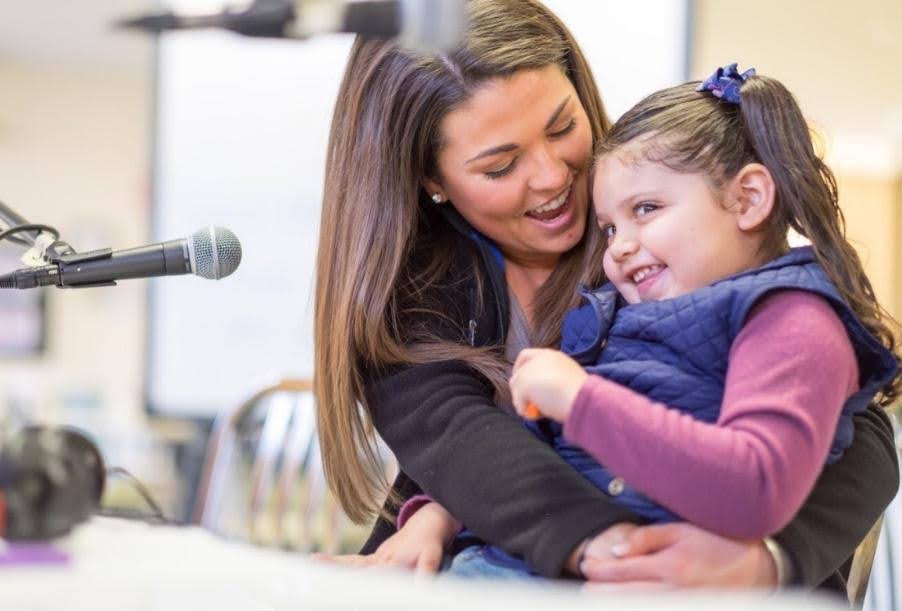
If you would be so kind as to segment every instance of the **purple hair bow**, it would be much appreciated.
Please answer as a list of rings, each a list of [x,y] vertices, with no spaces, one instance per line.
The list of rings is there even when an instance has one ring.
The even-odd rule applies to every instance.
[[[743,83],[750,77],[756,74],[755,69],[751,68],[740,74],[738,71],[738,63],[733,63],[723,67],[719,67],[715,72],[699,85],[697,91],[708,91],[721,100],[738,105],[741,101],[740,90]]]

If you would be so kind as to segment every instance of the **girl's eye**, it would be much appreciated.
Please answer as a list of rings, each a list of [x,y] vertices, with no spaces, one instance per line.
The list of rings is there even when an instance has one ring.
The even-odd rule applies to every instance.
[[[565,127],[557,131],[550,133],[549,136],[553,138],[558,138],[566,135],[571,132],[575,128],[576,124],[576,119],[572,117]]]
[[[655,204],[647,202],[642,203],[638,204],[634,207],[634,211],[637,217],[642,217],[647,215],[653,212],[658,209],[658,206]]]
[[[509,174],[514,168],[518,158],[514,158],[508,165],[498,170],[490,171],[485,171],[484,174],[487,178],[493,180],[501,178]]]
[[[604,225],[601,229],[602,234],[605,238],[609,240],[616,235],[616,227],[612,224],[607,224],[609,225]]]

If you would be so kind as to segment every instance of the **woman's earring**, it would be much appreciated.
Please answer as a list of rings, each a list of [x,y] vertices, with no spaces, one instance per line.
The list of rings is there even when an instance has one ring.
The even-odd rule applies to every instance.
[[[438,193],[434,193],[431,197],[432,201],[436,204],[442,204],[444,201],[444,197],[440,194]]]

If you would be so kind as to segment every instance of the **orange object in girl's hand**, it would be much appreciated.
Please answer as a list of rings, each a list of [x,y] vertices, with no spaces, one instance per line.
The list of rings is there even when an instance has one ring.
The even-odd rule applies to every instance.
[[[535,421],[543,417],[538,408],[534,403],[531,402],[527,404],[523,414],[523,417],[526,419]]]

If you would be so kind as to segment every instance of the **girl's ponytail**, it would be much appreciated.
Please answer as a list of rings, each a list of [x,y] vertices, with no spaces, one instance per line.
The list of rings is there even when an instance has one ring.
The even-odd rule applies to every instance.
[[[817,258],[846,301],[868,329],[890,350],[895,350],[896,342],[888,323],[893,319],[879,304],[857,253],[847,240],[844,216],[838,202],[837,184],[833,174],[816,152],[809,127],[793,95],[783,84],[774,79],[762,76],[751,76],[741,87],[741,116],[745,135],[758,160],[767,167],[775,182],[776,202],[766,244],[784,240],[789,227],[811,241]],[[898,377],[884,392],[881,403],[887,406],[897,397],[902,380]]]
[[[792,94],[777,80],[761,76],[752,76],[742,85],[740,106],[744,134],[759,162],[767,167],[775,181],[777,202],[774,231],[784,235],[789,226],[814,242],[811,231],[817,228],[810,217],[820,218],[831,229],[830,236],[832,242],[844,233],[844,219],[838,204],[838,196],[835,178],[816,153],[807,123]]]

